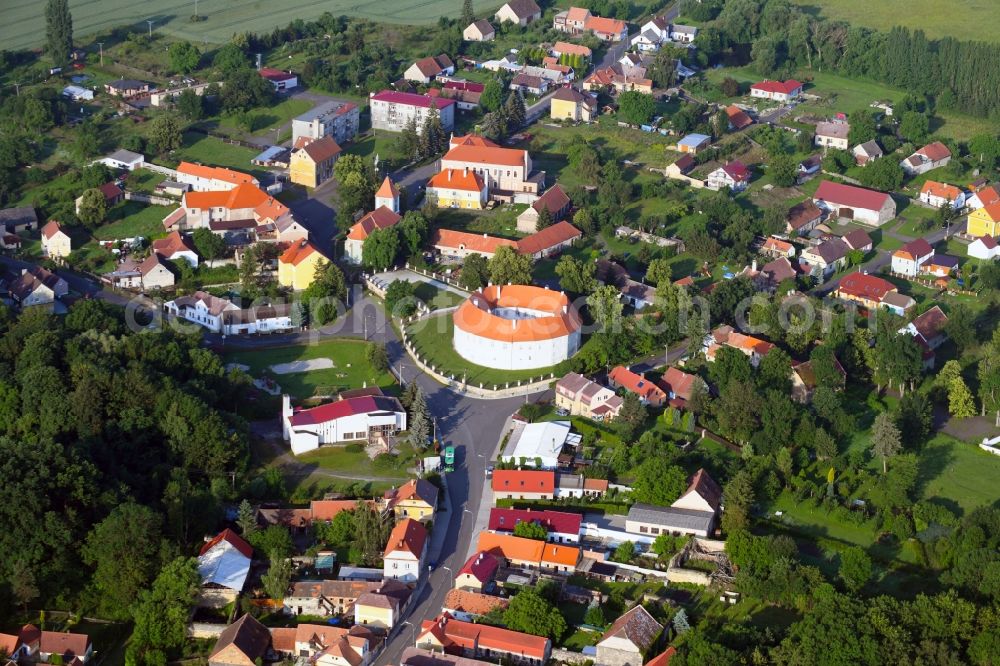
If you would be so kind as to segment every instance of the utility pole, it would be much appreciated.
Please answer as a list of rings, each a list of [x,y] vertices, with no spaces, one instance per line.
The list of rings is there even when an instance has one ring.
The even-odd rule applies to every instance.
[[[194,15],[197,20],[198,17],[198,0],[195,0],[195,13]]]
[[[149,31],[149,38],[151,38],[151,30],[152,24],[156,21],[152,20],[148,20],[148,18],[146,21],[148,25]]]
[[[99,42],[96,44],[98,44],[100,51],[100,64],[103,68],[103,42]]]
[[[16,91],[16,96],[19,96],[19,90],[20,82],[18,81],[19,82],[14,82],[14,84]]]

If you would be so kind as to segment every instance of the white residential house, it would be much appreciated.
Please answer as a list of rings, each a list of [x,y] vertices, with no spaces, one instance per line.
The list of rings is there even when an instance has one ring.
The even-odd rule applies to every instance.
[[[221,333],[223,325],[223,314],[228,311],[237,311],[239,307],[227,299],[217,297],[202,291],[197,291],[190,295],[181,296],[164,304],[164,308],[168,314],[202,326],[212,332]]]
[[[947,165],[950,161],[952,155],[949,149],[942,142],[933,142],[916,151],[900,163],[907,175],[913,176],[925,173],[933,169]]]
[[[495,20],[501,23],[506,22],[510,22],[520,26],[525,26],[541,17],[541,10],[534,0],[510,0],[501,7],[495,14]]]
[[[751,175],[749,170],[743,163],[738,160],[734,160],[710,172],[708,176],[706,186],[710,189],[719,190],[727,188],[735,192],[739,192],[745,190],[749,183]]]
[[[23,268],[20,276],[11,282],[9,288],[12,298],[22,307],[52,304],[58,299],[66,295],[69,289],[66,280],[42,267]]]
[[[699,28],[692,26],[677,24],[670,24],[669,39],[674,42],[685,44],[692,44],[697,35]]]
[[[485,19],[480,19],[472,23],[463,30],[463,41],[492,41],[495,37],[495,30],[491,24]]]
[[[308,409],[293,410],[288,396],[283,396],[282,411],[283,437],[289,442],[293,455],[317,449],[320,445],[356,441],[365,441],[371,444],[383,443],[387,446],[388,439],[406,429],[407,419],[406,412],[396,398],[379,394],[346,398]]]
[[[415,582],[420,579],[423,572],[427,548],[427,533],[426,528],[420,521],[406,518],[396,524],[391,533],[384,551],[383,563],[384,578],[406,582]]]
[[[121,169],[131,171],[144,165],[144,155],[123,149],[119,149],[113,153],[98,160],[94,163],[101,163],[113,169]]]
[[[914,277],[919,274],[921,265],[933,256],[934,252],[933,247],[925,240],[920,238],[905,244],[898,250],[893,253],[891,260],[891,269],[893,273],[909,277]]]
[[[990,236],[983,236],[978,238],[968,246],[967,251],[969,257],[985,260],[991,260],[1000,257],[1000,245],[994,237]]]
[[[850,128],[848,123],[844,121],[824,121],[816,124],[815,139],[815,145],[820,147],[847,150],[849,146],[848,141],[848,137]]]
[[[959,210],[964,207],[966,200],[966,195],[964,191],[957,187],[949,184],[929,180],[924,182],[919,195],[919,200],[927,204],[936,208],[940,208],[943,206],[949,206],[954,210]]]
[[[51,219],[41,230],[41,245],[43,256],[54,259],[63,259],[70,255],[71,249],[71,238],[62,228],[59,222]]]

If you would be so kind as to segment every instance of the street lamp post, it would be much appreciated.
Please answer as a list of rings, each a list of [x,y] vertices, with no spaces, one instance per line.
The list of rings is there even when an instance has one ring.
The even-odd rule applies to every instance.
[[[156,21],[147,19],[146,21],[148,25],[149,35],[150,39],[151,37],[151,30],[152,24]]]
[[[103,42],[99,42],[96,44],[98,44],[100,51],[100,64],[103,68]]]

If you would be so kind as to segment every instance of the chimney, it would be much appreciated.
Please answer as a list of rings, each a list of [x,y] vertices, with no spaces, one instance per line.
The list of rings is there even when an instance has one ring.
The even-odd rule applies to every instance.
[[[757,272],[757,261],[755,258],[752,263],[752,272]]]
[[[450,168],[448,171],[448,181],[450,182],[452,178],[452,171]]]

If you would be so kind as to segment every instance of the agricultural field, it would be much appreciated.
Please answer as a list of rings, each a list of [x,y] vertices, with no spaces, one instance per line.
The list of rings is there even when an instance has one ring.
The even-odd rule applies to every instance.
[[[121,0],[69,0],[77,39],[124,25],[134,25],[137,30],[147,31],[147,19],[154,21],[153,30],[197,43],[225,43],[237,32],[269,32],[296,19],[313,20],[325,12],[391,23],[428,24],[435,22],[441,15],[458,16],[462,5],[451,0],[396,0],[380,3],[357,3],[350,0],[330,0],[323,2],[308,0],[294,0],[282,3],[267,3],[255,0],[200,0],[197,13],[206,19],[195,23],[189,19],[195,14],[195,2],[191,0],[160,0],[153,6]],[[44,4],[33,0],[10,0],[4,3],[4,20],[0,28],[0,39],[7,49],[39,48],[44,43],[45,31],[43,14]],[[477,14],[503,4],[495,0],[473,0]]]
[[[947,3],[940,0],[882,0],[878,3],[867,0],[792,0],[793,4],[800,5],[808,12],[825,18],[843,20],[853,24],[886,31],[895,26],[924,30],[929,38],[953,37],[962,40],[987,41],[994,42],[1000,40],[996,31],[996,3],[991,0],[953,0]]]

